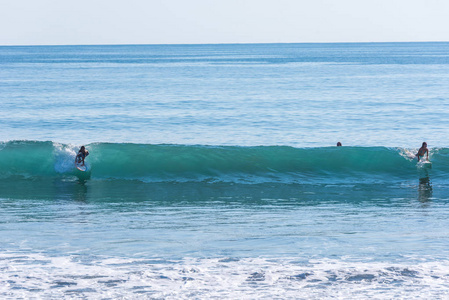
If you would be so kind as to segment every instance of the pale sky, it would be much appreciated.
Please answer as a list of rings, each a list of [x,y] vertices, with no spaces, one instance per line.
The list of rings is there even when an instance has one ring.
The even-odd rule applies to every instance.
[[[96,44],[186,44],[209,43],[272,43],[333,42],[382,42],[405,41],[449,41],[449,0],[251,0],[67,0],[0,0],[0,45],[59,45]]]

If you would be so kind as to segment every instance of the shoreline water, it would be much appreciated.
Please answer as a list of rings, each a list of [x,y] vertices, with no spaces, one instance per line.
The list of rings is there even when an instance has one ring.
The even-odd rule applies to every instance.
[[[68,258],[48,257],[37,254],[29,257],[9,255],[0,257],[13,262],[15,282],[8,285],[24,289],[33,290],[35,295],[46,297],[90,297],[99,291],[111,297],[152,298],[174,299],[178,298],[228,298],[239,297],[245,299],[253,298],[255,292],[262,298],[280,297],[284,299],[311,298],[332,299],[336,297],[350,298],[356,296],[393,298],[413,297],[424,292],[428,297],[443,298],[447,296],[447,261],[427,262],[421,258],[414,264],[351,261],[350,259],[309,260],[299,261],[295,259],[276,260],[263,258],[245,259],[232,258],[212,259],[191,259],[166,261],[160,259],[134,260],[115,258],[94,258],[95,266],[88,262],[79,261],[77,257]],[[28,265],[33,261],[45,261],[52,265],[63,265],[51,271],[45,266]],[[30,283],[25,277],[25,273],[31,278],[44,278],[39,285]],[[24,297],[28,294],[17,289],[8,296]],[[4,288],[0,288],[0,294],[7,295]],[[405,287],[405,291],[397,289],[399,285]],[[129,291],[124,295],[123,290]]]

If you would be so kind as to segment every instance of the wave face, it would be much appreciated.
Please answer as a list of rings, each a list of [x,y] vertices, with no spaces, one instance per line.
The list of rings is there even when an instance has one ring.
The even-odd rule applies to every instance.
[[[84,177],[92,179],[116,179],[137,180],[145,182],[218,182],[253,183],[278,182],[285,183],[331,183],[352,182],[369,183],[378,182],[412,180],[420,176],[430,176],[434,179],[445,177],[449,172],[449,148],[430,149],[431,168],[424,167],[408,157],[412,153],[416,153],[416,149],[408,149],[377,147],[345,147],[299,148],[284,146],[266,146],[250,147],[228,146],[164,145],[96,143],[85,145],[91,154],[86,160],[88,172],[82,173],[75,169],[73,162],[78,146],[61,144],[50,142],[26,141],[11,141],[0,144],[0,178],[19,177],[24,178],[47,177]]]

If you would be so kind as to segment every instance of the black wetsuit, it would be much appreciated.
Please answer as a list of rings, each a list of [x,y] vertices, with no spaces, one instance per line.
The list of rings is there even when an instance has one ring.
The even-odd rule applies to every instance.
[[[89,153],[86,151],[84,152],[80,150],[78,153],[76,159],[77,157],[77,162],[79,163],[83,161],[84,158],[85,160],[86,155],[87,157]]]

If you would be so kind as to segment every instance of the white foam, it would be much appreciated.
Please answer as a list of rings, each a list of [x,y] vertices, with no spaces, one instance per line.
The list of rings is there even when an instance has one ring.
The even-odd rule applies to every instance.
[[[53,143],[54,149],[54,153],[55,163],[54,168],[57,173],[63,174],[72,172],[75,168],[74,163],[76,154],[79,149],[79,146],[71,145],[65,145],[57,143]],[[90,169],[88,162],[86,162],[87,169]]]
[[[449,260],[412,262],[406,263],[363,262],[347,259],[313,259],[308,261],[283,258],[248,258],[244,259],[216,258],[205,259],[187,258],[175,261],[153,259],[91,258],[87,260],[76,256],[66,257],[51,257],[40,254],[26,254],[2,253],[0,257],[0,297],[5,298],[60,298],[87,297],[91,299],[113,298],[140,299],[152,298],[181,299],[197,298],[202,299],[218,298],[235,299],[275,298],[284,299],[296,299],[300,298],[315,299],[381,298],[392,299],[446,298],[449,294]]]

